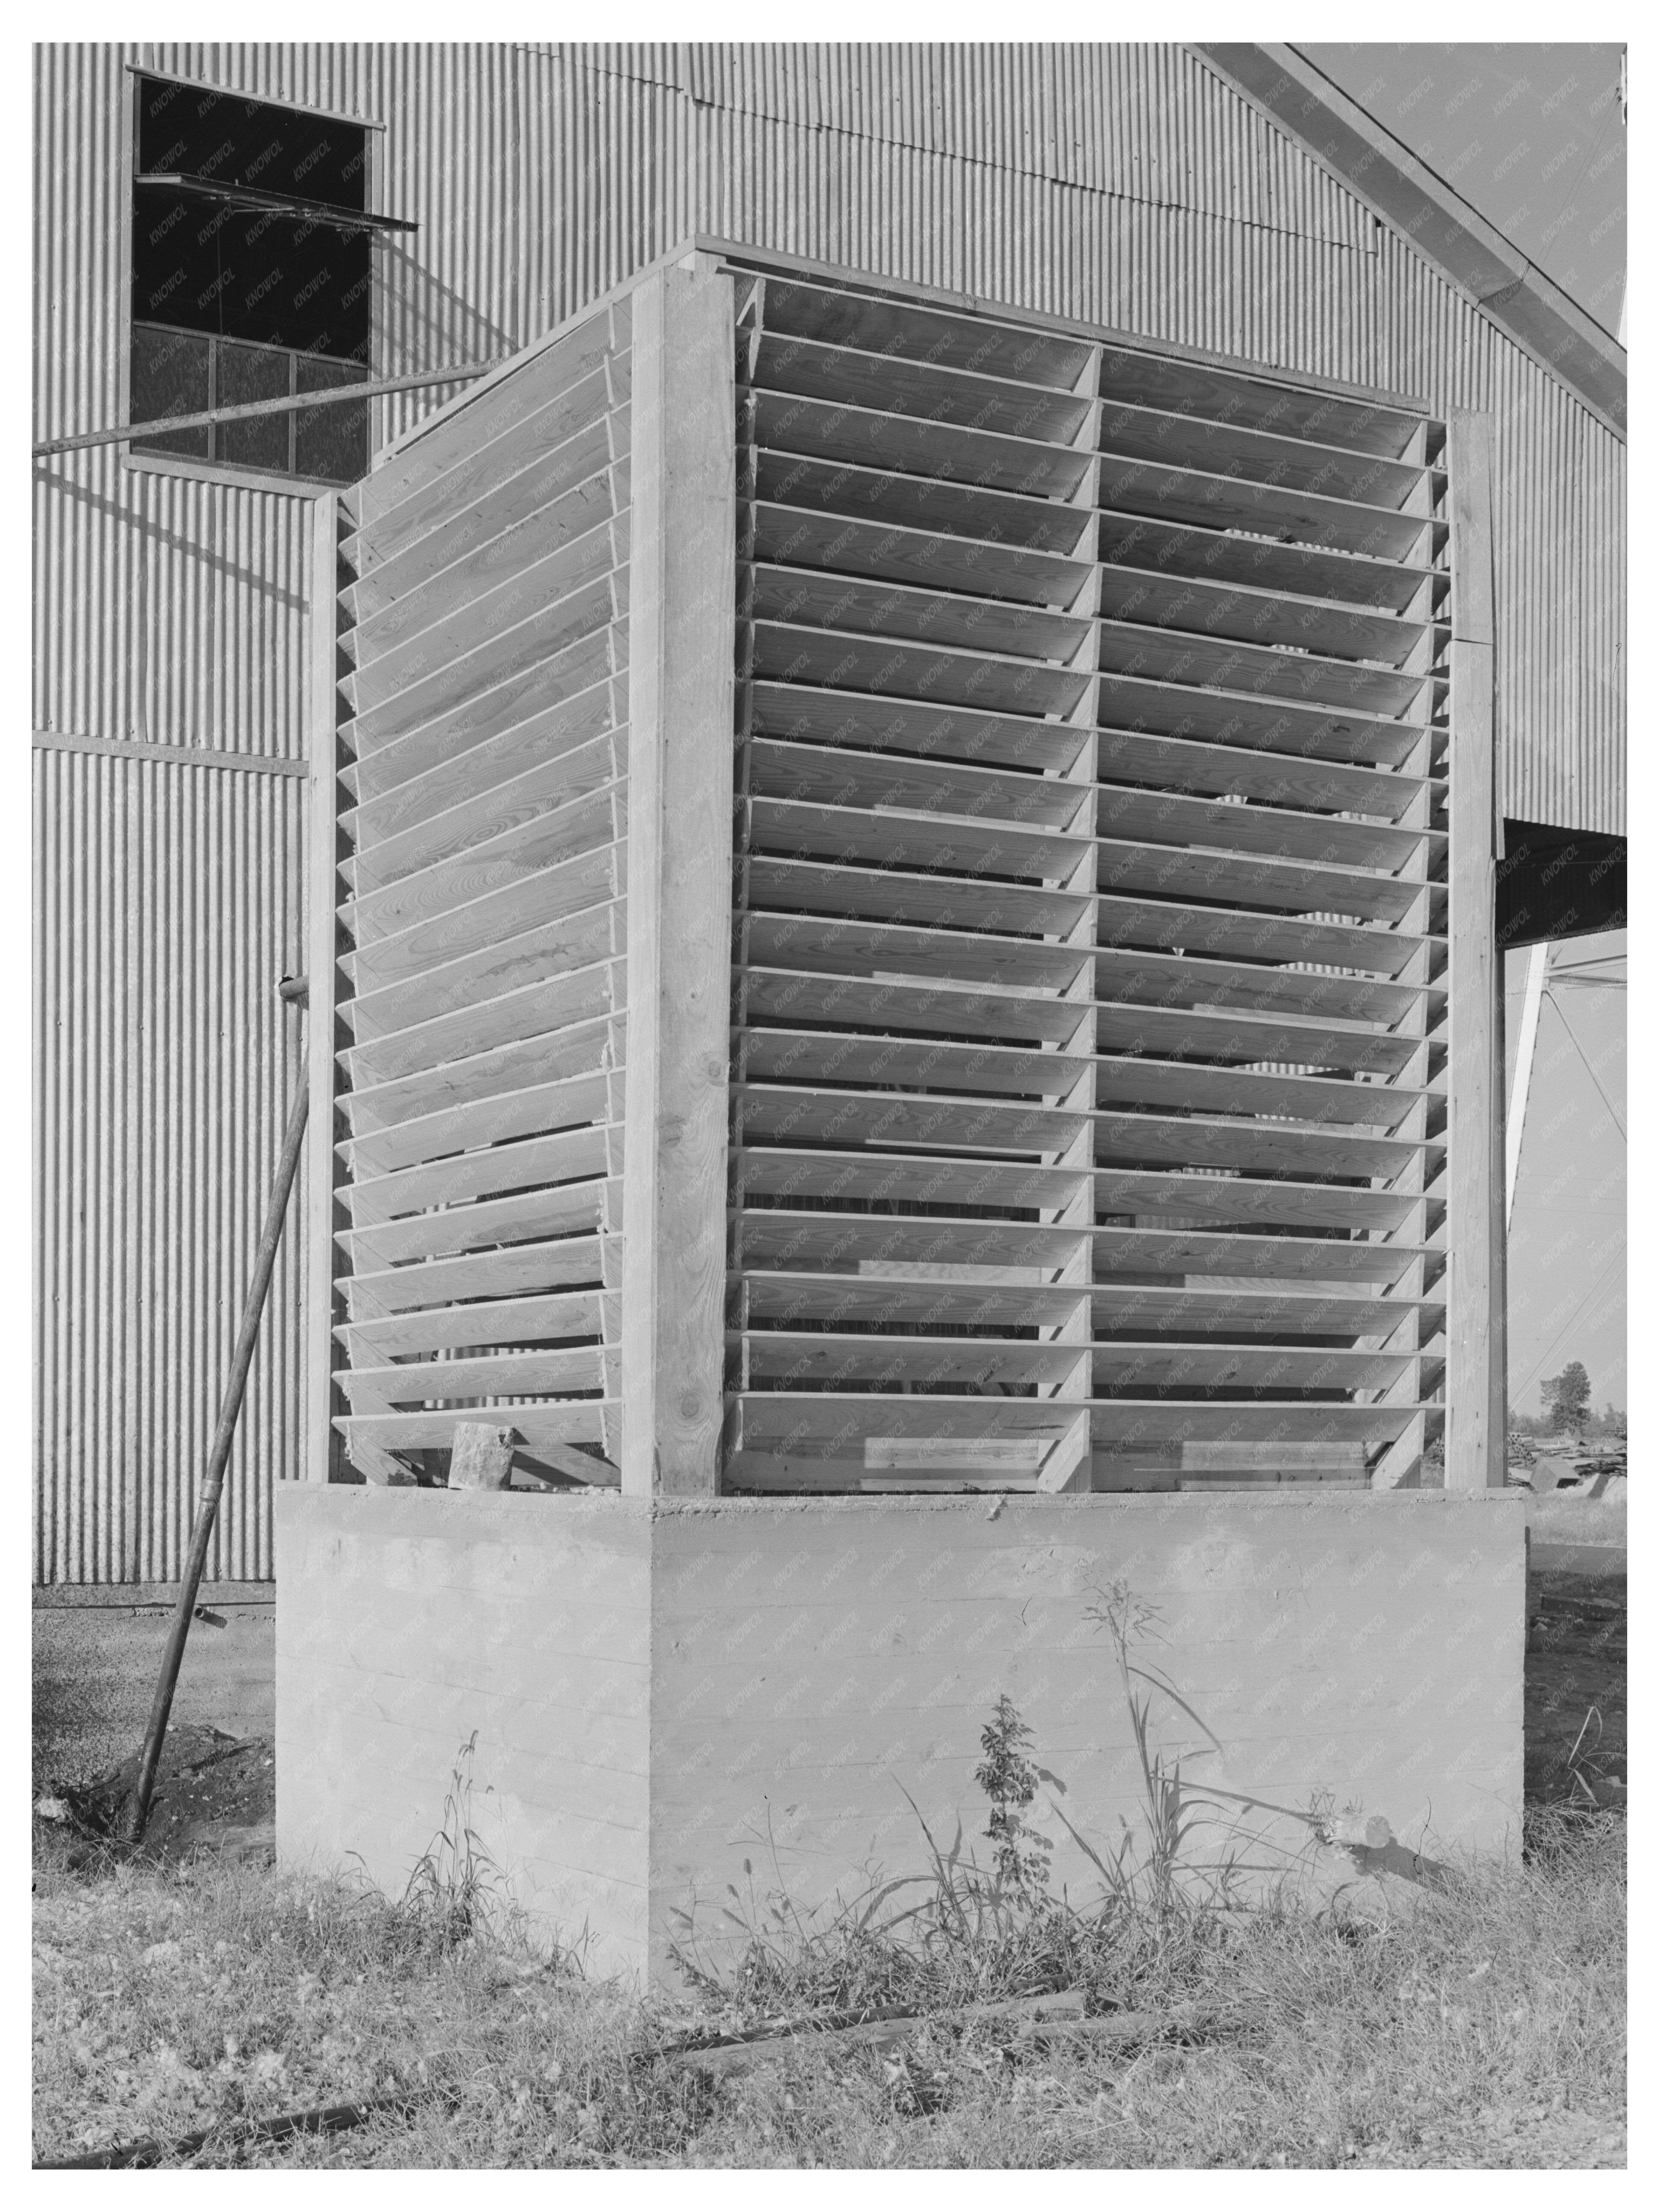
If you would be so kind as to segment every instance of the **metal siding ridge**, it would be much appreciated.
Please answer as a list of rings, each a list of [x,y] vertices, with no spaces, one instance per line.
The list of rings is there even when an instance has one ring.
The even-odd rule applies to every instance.
[[[294,960],[301,793],[291,778],[259,778],[251,808],[234,783],[182,775],[174,763],[146,775],[130,762],[43,749],[35,769],[42,859],[38,878],[37,1024],[42,1051],[39,1260],[40,1456],[34,1545],[36,1580],[123,1581],[153,1567],[176,1571],[276,1150],[293,1051],[273,981]],[[225,1572],[268,1571],[270,1539],[260,1500],[291,1453],[282,1405],[295,1362],[299,1298],[292,1255],[282,1263],[255,1369],[256,1385],[231,1470],[218,1556]]]

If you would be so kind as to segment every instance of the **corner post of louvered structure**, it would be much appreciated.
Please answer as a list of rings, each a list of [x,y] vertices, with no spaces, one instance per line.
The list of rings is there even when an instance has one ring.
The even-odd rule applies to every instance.
[[[717,1492],[722,1415],[731,965],[736,521],[734,328],[732,282],[701,257],[648,276],[634,296],[633,527],[630,568],[630,799],[628,932],[629,1000],[622,1289],[623,1488],[631,1495]]]
[[[337,575],[340,495],[327,491],[311,501],[310,602],[307,1003],[305,1015],[309,1086],[307,1164],[299,1214],[305,1233],[305,1478],[326,1483],[338,1465],[339,1441],[334,1425],[335,1244],[337,1163],[335,1149],[337,912]]]
[[[1448,423],[1453,594],[1449,792],[1449,984],[1450,1012],[1447,1488],[1501,1487],[1506,1476],[1506,1296],[1504,1201],[1504,1104],[1500,965],[1494,921],[1499,830],[1495,783],[1493,576],[1491,530],[1492,424],[1485,414],[1457,410]]]
[[[1055,1102],[1077,1120],[1077,1131],[1053,1163],[1077,1173],[1077,1190],[1055,1214],[1056,1225],[1077,1231],[1076,1248],[1054,1274],[1055,1286],[1077,1291],[1076,1308],[1052,1333],[1056,1343],[1079,1346],[1078,1361],[1052,1389],[1056,1400],[1078,1401],[1078,1413],[1042,1458],[1036,1482],[1040,1492],[1088,1492],[1092,1486],[1092,1426],[1089,1406],[1094,1392],[1092,1283],[1096,1201],[1094,1125],[1097,1042],[1095,896],[1097,890],[1098,743],[1100,702],[1098,619],[1101,612],[1100,520],[1101,346],[1091,346],[1074,390],[1090,404],[1071,442],[1091,457],[1071,500],[1085,520],[1071,558],[1086,565],[1083,585],[1067,611],[1087,623],[1072,665],[1088,679],[1068,719],[1083,734],[1078,755],[1060,777],[1079,786],[1079,808],[1065,825],[1067,834],[1086,841],[1074,871],[1057,887],[1085,896],[1085,910],[1066,939],[1083,955],[1075,976],[1059,995],[1079,1006],[1078,1027],[1057,1046],[1061,1056],[1083,1070]]]
[[[1397,1325],[1366,1342],[1389,1358],[1405,1358],[1401,1374],[1379,1393],[1379,1403],[1422,1406],[1428,1369],[1442,1365],[1445,1343],[1440,1329],[1425,1330],[1425,1317],[1445,1288],[1431,1265],[1443,1271],[1443,1256],[1433,1237],[1434,1217],[1445,1207],[1445,952],[1437,907],[1446,897],[1443,822],[1447,702],[1442,681],[1446,632],[1437,623],[1431,583],[1415,611],[1424,619],[1424,638],[1402,667],[1423,678],[1424,694],[1416,705],[1427,726],[1416,752],[1402,764],[1402,773],[1419,780],[1419,788],[1399,817],[1399,828],[1419,832],[1420,842],[1399,873],[1423,888],[1397,928],[1419,941],[1397,981],[1413,988],[1413,1003],[1396,1024],[1395,1034],[1419,1041],[1395,1079],[1416,1098],[1394,1134],[1413,1146],[1413,1156],[1391,1188],[1419,1200],[1390,1237],[1414,1248],[1414,1255],[1390,1289],[1389,1297],[1403,1310]],[[1371,1487],[1386,1490],[1417,1487],[1429,1437],[1430,1412],[1419,1408],[1397,1438],[1385,1447],[1371,1470]],[[1413,437],[1407,456],[1428,471],[1444,442],[1443,426],[1424,422]],[[1431,482],[1426,475],[1414,504],[1426,516],[1425,564],[1436,567]]]

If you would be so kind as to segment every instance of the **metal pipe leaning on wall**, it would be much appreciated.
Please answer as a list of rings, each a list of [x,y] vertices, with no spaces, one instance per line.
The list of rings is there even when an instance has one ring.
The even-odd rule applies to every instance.
[[[124,1822],[125,1839],[136,1844],[143,1837],[185,1648],[223,1488],[226,1471],[243,1401],[308,1117],[311,1081],[307,1069],[298,1085],[258,1247],[218,1422],[212,1443],[185,1572],[163,1657],[141,1755],[139,1771]],[[302,979],[284,979],[278,990],[285,1000],[303,1003],[306,987]]]
[[[36,443],[31,447],[33,459],[135,440],[147,440],[217,424],[240,422],[323,405],[362,402],[394,394],[474,380],[489,374],[499,365],[496,362],[459,363],[439,371],[429,371],[311,393],[296,394],[131,424],[115,426]]]

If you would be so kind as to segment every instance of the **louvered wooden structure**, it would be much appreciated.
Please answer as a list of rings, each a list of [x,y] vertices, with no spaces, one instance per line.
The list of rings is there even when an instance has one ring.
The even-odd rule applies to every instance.
[[[318,1085],[337,1140],[313,1196],[319,1299],[317,1451],[380,1480],[438,1475],[459,1419],[510,1422],[526,1475],[675,1491],[1163,1487],[1285,1480],[1407,1483],[1446,1418],[1481,1465],[1502,1391],[1501,1246],[1494,1232],[1490,589],[1480,425],[1114,337],[709,246],[672,258],[420,429],[340,506],[337,758],[323,781],[337,877],[313,967],[336,994]]]

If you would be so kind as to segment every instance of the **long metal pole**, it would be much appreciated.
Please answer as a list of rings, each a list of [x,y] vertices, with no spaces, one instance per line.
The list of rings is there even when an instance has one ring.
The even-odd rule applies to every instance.
[[[146,440],[215,424],[244,422],[323,406],[343,404],[482,378],[502,364],[497,360],[455,364],[439,371],[426,371],[378,380],[126,424],[41,441],[32,446],[32,458],[37,459],[138,439]]]
[[[308,1069],[301,1074],[289,1121],[272,1194],[257,1252],[240,1328],[210,1456],[181,1589],[168,1637],[143,1744],[138,1776],[126,1809],[125,1839],[137,1844],[144,1833],[177,1681],[222,1494],[229,1454],[242,1404],[308,1115],[310,1080]]]

